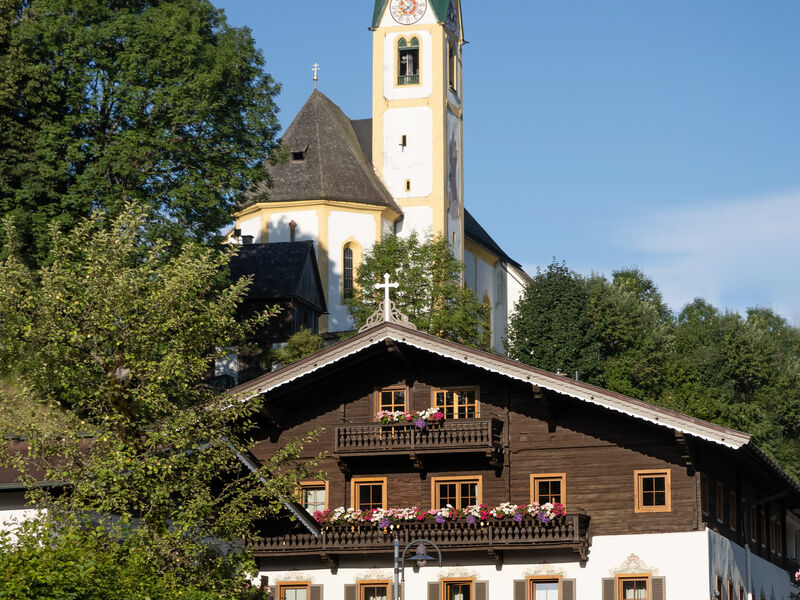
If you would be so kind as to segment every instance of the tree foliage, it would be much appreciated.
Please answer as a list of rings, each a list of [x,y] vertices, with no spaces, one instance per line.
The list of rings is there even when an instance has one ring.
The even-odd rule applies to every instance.
[[[366,253],[357,275],[357,284],[353,299],[348,308],[356,323],[356,328],[361,326],[383,300],[383,291],[374,289],[374,284],[383,281],[384,273],[389,273],[392,279],[400,284],[391,297],[397,309],[409,317],[419,330],[474,347],[488,349],[490,344],[489,308],[480,303],[471,290],[462,285],[463,265],[454,257],[446,240],[441,237],[429,237],[422,240],[414,233],[408,237],[388,236]]]
[[[280,495],[289,496],[313,466],[299,460],[303,439],[287,445],[266,461],[257,478],[244,469],[234,453],[250,447],[251,417],[259,402],[219,395],[201,383],[211,361],[221,349],[270,316],[271,310],[242,323],[233,318],[249,282],[223,283],[229,253],[189,243],[178,253],[166,252],[167,242],[149,239],[147,211],[130,209],[111,221],[99,212],[66,235],[53,226],[53,263],[34,275],[14,250],[0,265],[0,367],[31,398],[64,414],[59,433],[40,429],[35,419],[19,422],[12,433],[22,435],[25,442],[4,441],[4,463],[17,469],[30,490],[30,500],[48,511],[49,524],[41,545],[42,551],[61,551],[47,542],[50,532],[90,535],[98,516],[115,516],[100,527],[99,539],[87,539],[87,546],[99,561],[112,560],[119,544],[137,556],[130,560],[150,567],[150,575],[206,590],[234,593],[253,563],[238,541],[254,534],[256,521],[281,509]],[[67,482],[67,490],[35,487],[35,481]],[[16,248],[14,227],[7,227],[11,249]],[[119,569],[134,568],[133,562],[122,562]]]
[[[267,175],[259,165],[272,147],[278,126],[272,99],[279,88],[263,70],[264,61],[247,29],[229,27],[223,13],[206,0],[0,0],[0,214],[16,216],[30,262],[46,262],[51,242],[48,224],[54,222],[68,228],[97,208],[116,216],[130,200],[151,205],[156,236],[178,240],[186,235],[208,241],[225,224],[245,189]]]
[[[698,298],[674,316],[665,304],[655,284],[635,267],[615,271],[611,280],[599,275],[582,276],[555,262],[534,277],[509,324],[508,353],[518,360],[553,371],[560,369],[570,375],[578,369],[582,380],[752,434],[759,445],[778,459],[787,471],[798,477],[800,468],[800,331],[767,308],[750,309],[745,316],[721,310]]]
[[[315,334],[309,329],[302,328],[290,337],[284,347],[272,351],[271,358],[273,362],[285,365],[295,362],[320,350],[325,347],[325,342],[321,335]]]

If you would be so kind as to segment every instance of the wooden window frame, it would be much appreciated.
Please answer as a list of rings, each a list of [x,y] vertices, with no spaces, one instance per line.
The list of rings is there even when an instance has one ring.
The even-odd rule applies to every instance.
[[[761,537],[760,544],[763,549],[767,547],[768,540],[767,536],[768,530],[767,520],[768,512],[763,509],[759,511],[759,524]]]
[[[732,580],[728,578],[728,584],[727,588],[728,594],[728,600],[735,600],[734,597],[734,584]]]
[[[542,480],[552,480],[561,479],[561,504],[566,506],[566,473],[534,473],[530,475],[530,504],[538,503],[537,492],[537,481]]]
[[[534,587],[535,583],[544,583],[557,582],[558,586],[558,600],[561,600],[563,595],[562,586],[562,575],[542,575],[540,576],[530,576],[526,577],[526,590],[527,594],[526,598],[529,600],[534,600],[535,597],[534,592]]]
[[[387,598],[393,598],[393,581],[391,580],[381,579],[383,580],[362,580],[356,582],[357,596],[357,600],[365,600],[364,595],[364,588],[371,586],[386,586],[387,590]]]
[[[447,600],[447,585],[453,583],[463,584],[468,583],[470,587],[470,600],[475,600],[475,585],[476,577],[444,577],[440,579],[440,594],[441,600]]]
[[[382,487],[382,504],[381,508],[385,510],[388,508],[387,477],[353,477],[350,482],[351,489],[350,492],[350,506],[355,509],[359,510],[357,503],[358,494],[357,492],[361,484],[380,484]]]
[[[470,482],[477,482],[477,503],[478,505],[482,504],[482,491],[483,475],[464,475],[462,476],[454,476],[432,477],[431,480],[431,510],[438,510],[438,486],[441,483],[456,482],[464,483]]]
[[[722,481],[717,481],[715,489],[715,518],[718,523],[723,524],[724,522],[724,485]]]
[[[777,554],[777,516],[773,514],[770,514],[769,523],[769,549],[772,554]]]
[[[723,581],[721,576],[717,574],[715,577],[715,591],[718,595],[719,600],[723,600],[723,591],[724,593],[723,585]]]
[[[710,511],[709,490],[709,485],[708,476],[703,472],[700,479],[701,493],[701,511],[704,516],[708,516]]]
[[[324,487],[325,498],[324,509],[322,510],[328,510],[330,505],[329,486],[329,480],[304,480],[299,483],[298,488],[298,492],[300,495],[300,503],[305,508],[303,493],[304,489],[309,488],[315,488]]]
[[[375,392],[375,409],[374,413],[376,414],[382,410],[381,405],[381,394],[385,392],[391,392],[402,391],[404,395],[404,411],[409,411],[409,390],[408,386],[402,385],[396,385],[394,386],[388,386],[384,388],[377,389]]]
[[[292,581],[290,582],[277,583],[277,591],[276,589],[277,596],[276,600],[282,600],[284,596],[283,592],[287,589],[296,589],[305,588],[307,594],[307,598],[310,598],[310,591],[311,581]]]
[[[758,511],[757,507],[755,503],[750,505],[750,521],[749,525],[750,535],[750,539],[754,544],[757,543],[759,525],[758,518]]]
[[[445,386],[431,389],[431,407],[436,409],[436,394],[440,392],[450,392],[475,391],[475,419],[481,418],[481,411],[480,390],[479,386]],[[462,420],[457,417],[457,411],[454,410],[454,416],[450,418],[456,420]]]
[[[616,597],[621,600],[624,597],[622,587],[624,581],[631,580],[639,580],[643,579],[646,580],[646,584],[647,600],[651,600],[652,585],[651,580],[653,576],[649,573],[633,573],[629,574],[621,574],[615,576],[615,585]]]
[[[738,587],[738,600],[746,600],[746,596],[745,591],[743,585],[740,584]]]
[[[635,513],[671,512],[671,469],[643,469],[634,471]],[[643,491],[641,485],[641,479],[648,476],[664,476],[665,480],[665,505],[661,506],[644,506],[642,501],[643,499]]]
[[[735,490],[731,490],[729,494],[729,508],[728,523],[729,527],[732,531],[736,531],[737,527],[736,520],[737,522],[737,498]]]

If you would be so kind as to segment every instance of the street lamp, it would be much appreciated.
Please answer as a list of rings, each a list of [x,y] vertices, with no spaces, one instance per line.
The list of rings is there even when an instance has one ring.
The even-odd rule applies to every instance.
[[[417,544],[416,549],[416,553],[407,559],[415,561],[420,568],[427,563],[436,559],[427,554],[426,543],[431,545],[436,551],[438,555],[438,566],[442,567],[442,558],[441,551],[435,543],[426,539],[415,539],[408,543],[401,554],[399,550],[399,537],[396,536],[394,542],[394,573],[393,596],[395,600],[400,600],[400,593],[399,588],[401,579],[404,582],[404,569],[407,551],[412,545]]]

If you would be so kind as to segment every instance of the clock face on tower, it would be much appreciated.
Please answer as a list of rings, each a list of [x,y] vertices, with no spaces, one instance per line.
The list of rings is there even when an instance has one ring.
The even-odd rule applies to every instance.
[[[390,7],[390,12],[394,20],[400,24],[405,25],[413,24],[420,20],[425,13],[427,8],[427,0],[391,0]]]

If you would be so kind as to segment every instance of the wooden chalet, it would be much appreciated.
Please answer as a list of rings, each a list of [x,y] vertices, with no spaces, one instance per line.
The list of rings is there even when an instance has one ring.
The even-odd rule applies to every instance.
[[[800,544],[800,487],[752,443],[748,435],[488,353],[420,333],[399,322],[382,322],[310,357],[231,390],[239,397],[263,397],[264,437],[251,451],[262,460],[283,444],[318,428],[325,428],[317,443],[304,449],[307,458],[323,452],[324,480],[304,482],[298,494],[309,513],[342,507],[363,510],[417,507],[424,510],[481,505],[563,503],[567,514],[544,524],[529,516],[477,519],[427,519],[390,526],[373,523],[323,524],[319,537],[290,520],[272,524],[263,539],[254,542],[262,573],[281,600],[384,600],[391,597],[393,541],[399,537],[400,548],[418,537],[433,541],[442,551],[444,565],[406,570],[402,596],[409,600],[576,600],[668,599],[789,600],[797,590],[792,583]],[[421,428],[411,423],[382,425],[375,415],[380,411],[421,411],[435,406],[443,411],[444,419]]]

